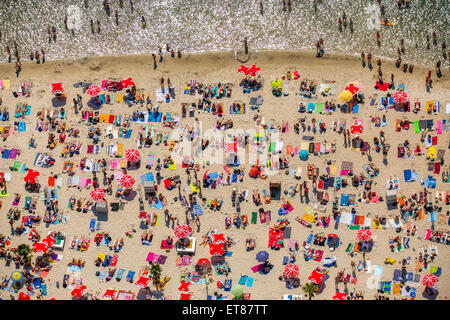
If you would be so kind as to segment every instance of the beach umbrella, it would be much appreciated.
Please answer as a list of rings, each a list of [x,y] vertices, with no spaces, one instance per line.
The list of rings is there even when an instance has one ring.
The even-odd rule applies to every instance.
[[[86,290],[86,286],[84,285],[77,285],[74,290],[72,290],[71,294],[74,298],[75,297],[81,298],[83,294],[83,291]]]
[[[175,236],[178,238],[188,237],[191,233],[192,232],[192,228],[190,226],[184,225],[179,225],[181,226],[177,226],[174,230]]]
[[[20,292],[19,295],[18,300],[30,300],[30,296],[22,292]]]
[[[352,134],[357,133],[362,134],[363,130],[363,127],[360,125],[352,125],[351,128],[351,132]]]
[[[433,287],[436,283],[438,279],[436,275],[431,274],[427,274],[423,277],[422,282],[422,284],[429,288]]]
[[[236,297],[237,297],[241,296],[244,292],[244,287],[240,285],[235,285],[233,286],[232,286],[231,290],[231,294],[232,294]]]
[[[284,273],[286,277],[297,277],[299,274],[299,266],[292,264],[287,264],[284,269]]]
[[[272,86],[272,88],[276,88],[280,86],[281,84],[281,80],[277,79],[275,80],[273,80],[271,84]]]
[[[243,66],[242,64],[238,70],[239,73],[244,73],[246,76],[249,72],[249,67],[244,65]]]
[[[23,274],[22,273],[18,271],[15,271],[11,273],[11,278],[14,282],[18,282],[19,281],[23,278]]]
[[[222,243],[218,243],[220,244],[210,244],[210,254],[213,255],[223,256],[225,253],[224,244]]]
[[[181,284],[179,288],[178,289],[179,291],[183,291],[187,292],[191,289],[190,288],[191,283],[189,282],[181,281]]]
[[[93,190],[90,193],[92,200],[97,201],[101,200],[105,198],[105,190],[101,188],[97,188]]]
[[[127,151],[126,149],[125,156],[126,160],[132,162],[138,162],[140,159],[140,152],[138,150],[134,149],[128,149]]]
[[[178,300],[191,300],[191,296],[192,296],[191,294],[183,293],[180,294],[180,299]]]
[[[55,82],[57,83],[52,83],[50,87],[53,94],[63,94],[64,92],[64,84],[61,82]]]
[[[198,265],[209,264],[210,262],[211,261],[206,258],[202,258],[200,259],[199,259],[197,263]]]
[[[123,175],[120,179],[120,184],[126,188],[130,188],[134,185],[135,181],[135,179],[129,175]]]
[[[408,97],[406,92],[402,91],[398,91],[394,93],[393,98],[394,102],[397,103],[406,103],[408,101]]]
[[[34,251],[35,253],[39,252],[43,252],[44,253],[48,251],[48,247],[45,243],[41,243],[37,242],[34,245]]]
[[[225,237],[223,233],[219,233],[221,234],[215,234],[211,236],[212,240],[212,243],[217,244],[222,244],[226,242],[226,241]]]
[[[348,90],[346,90],[342,91],[339,95],[339,97],[342,101],[346,102],[349,102],[353,97],[353,96],[352,92]]]
[[[126,79],[121,81],[121,83],[123,87],[123,88],[127,88],[129,86],[135,85],[135,84],[132,78],[130,77]]]
[[[345,300],[347,294],[344,292],[335,292],[337,293],[333,296],[333,300]]]
[[[371,240],[370,239],[372,235],[372,231],[369,229],[360,229],[357,234],[357,236],[358,240],[365,241]]]
[[[207,169],[204,174],[203,176],[203,180],[205,180],[209,171],[211,170]]]
[[[316,270],[313,270],[313,271],[309,277],[308,276],[308,280],[312,280],[315,284],[320,284],[323,280],[325,278],[325,274],[321,273]]]
[[[148,214],[146,211],[140,211],[138,218],[141,219],[147,218]]]
[[[107,289],[103,295],[104,298],[114,299],[117,293],[117,290],[111,289]]]
[[[47,237],[42,240],[42,242],[48,246],[49,247],[56,243],[56,240],[49,235]]]
[[[101,88],[99,86],[95,85],[92,85],[87,89],[86,94],[87,94],[91,96],[96,96],[101,92]]]
[[[252,65],[248,70],[248,71],[252,76],[256,76],[257,72],[261,70],[260,68],[255,65]]]
[[[352,83],[350,83],[346,88],[345,86],[345,90],[347,90],[351,92],[353,94],[354,94],[359,91],[359,88],[357,87]]]
[[[260,262],[264,262],[265,261],[269,258],[269,253],[268,253],[265,251],[261,251],[256,254],[256,260]]]
[[[146,287],[148,287],[148,283],[150,280],[150,278],[148,277],[141,276],[135,283],[135,285],[145,288]]]
[[[35,184],[36,182],[36,176],[37,178],[40,174],[40,173],[34,170],[30,169],[28,169],[27,174],[24,178],[24,181],[31,184]]]

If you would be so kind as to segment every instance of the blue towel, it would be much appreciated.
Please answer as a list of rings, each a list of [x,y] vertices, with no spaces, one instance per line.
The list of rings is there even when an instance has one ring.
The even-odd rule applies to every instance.
[[[359,105],[356,105],[352,107],[352,113],[358,113],[359,109]]]
[[[253,285],[254,278],[250,277],[248,277],[246,286],[248,287],[252,287]]]
[[[247,275],[245,275],[241,276],[241,277],[238,283],[240,284],[238,285],[243,285],[241,286],[245,285],[246,281],[247,281],[248,277]]]
[[[100,280],[104,280],[105,277],[107,273],[107,271],[102,271],[99,277]]]
[[[133,280],[135,273],[134,271],[130,270],[129,271],[126,277],[126,279],[129,281],[133,281]]]
[[[7,159],[9,159],[9,157],[11,150],[7,149],[4,149],[3,153],[2,158]]]

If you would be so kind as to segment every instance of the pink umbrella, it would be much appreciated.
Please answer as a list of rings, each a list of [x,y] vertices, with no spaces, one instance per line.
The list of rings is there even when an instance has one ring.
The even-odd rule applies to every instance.
[[[404,103],[408,101],[408,97],[406,92],[402,91],[397,91],[396,93],[395,91],[393,98],[395,103]]]
[[[86,94],[87,94],[91,96],[96,96],[101,92],[101,88],[99,86],[95,85],[92,85],[87,89]]]
[[[100,188],[93,189],[90,193],[92,200],[96,201],[103,200],[105,196],[105,192],[104,189]]]
[[[299,274],[299,266],[293,264],[289,264],[285,266],[284,273],[286,277],[297,277]]]
[[[116,295],[117,291],[118,290],[108,289],[107,289],[103,295],[104,298],[114,299]]]
[[[261,70],[260,68],[255,65],[253,65],[249,68],[248,72],[253,76],[256,76],[257,72]]]
[[[140,160],[140,152],[138,150],[134,149],[128,149],[127,151],[126,149],[125,156],[126,160],[132,162],[136,162]]]
[[[175,236],[178,238],[188,237],[192,231],[192,229],[190,226],[184,225],[179,225],[181,226],[177,226],[174,230]]]
[[[49,235],[47,237],[42,240],[42,242],[48,246],[49,247],[56,243],[56,240]]]
[[[50,87],[53,94],[63,94],[64,92],[64,84],[62,82],[58,82],[56,83],[52,83]]]
[[[358,231],[357,238],[362,241],[366,241],[370,240],[370,239],[372,235],[372,231],[369,229],[361,229]]]
[[[141,276],[138,280],[139,281],[135,282],[135,285],[143,287],[143,288],[148,287],[148,283],[150,280],[150,278]]]
[[[43,252],[44,253],[48,251],[48,246],[44,243],[40,243],[38,242],[34,244],[34,251],[35,253],[39,252]]]
[[[427,274],[423,277],[422,281],[422,284],[429,288],[433,287],[436,283],[438,279],[439,278],[435,275],[431,274]]]
[[[120,184],[126,188],[130,188],[134,185],[135,181],[135,180],[132,176],[128,175],[123,175],[120,179]]]

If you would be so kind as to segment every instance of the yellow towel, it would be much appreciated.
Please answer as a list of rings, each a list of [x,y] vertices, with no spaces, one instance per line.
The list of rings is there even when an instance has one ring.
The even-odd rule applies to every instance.
[[[104,261],[106,256],[104,255],[106,254],[100,254],[100,252],[97,256],[97,258],[100,258],[102,262]]]
[[[122,144],[118,144],[117,147],[117,155],[118,157],[122,157],[123,155],[124,149],[124,145]]]
[[[400,283],[396,283],[394,284],[393,285],[392,294],[395,295],[399,295],[400,293]]]
[[[306,213],[303,217],[303,220],[305,220],[311,223],[313,223],[315,219],[314,216],[307,214]]]
[[[192,182],[190,186],[191,190],[191,193],[197,192],[198,194],[200,191],[200,189],[196,186],[192,185],[194,184]]]
[[[173,164],[169,164],[169,169],[172,170],[176,170],[176,163],[174,162]]]
[[[335,166],[334,164],[330,166],[330,175],[334,176],[335,175],[337,174],[337,169],[336,164]]]
[[[110,115],[108,114],[100,114],[100,123],[108,123],[109,121],[109,119]]]
[[[428,150],[429,156],[431,159],[435,159],[436,157],[436,147],[434,146],[430,146]]]
[[[309,143],[305,142],[302,142],[301,145],[300,150],[308,150],[309,148]]]
[[[8,90],[10,87],[10,80],[4,80],[3,84],[4,88],[4,89]]]
[[[118,103],[122,103],[123,102],[123,98],[122,94],[117,94],[116,101]]]
[[[127,167],[127,160],[125,159],[121,159],[120,162],[120,168],[124,169],[125,168]]]
[[[433,101],[426,101],[426,112],[434,110],[433,109]]]

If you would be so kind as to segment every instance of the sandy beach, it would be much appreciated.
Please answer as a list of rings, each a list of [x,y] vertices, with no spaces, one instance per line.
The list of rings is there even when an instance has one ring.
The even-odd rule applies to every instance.
[[[305,261],[303,243],[311,232],[339,235],[341,245],[333,252],[327,247],[309,246],[323,250],[323,258],[336,256],[337,267],[327,268],[330,276],[323,291],[313,298],[331,300],[336,294],[334,280],[339,270],[352,275],[351,263],[363,260],[361,251],[352,257],[345,251],[348,245],[357,241],[357,230],[349,230],[349,224],[340,223],[336,230],[332,212],[332,203],[336,195],[339,210],[350,213],[353,207],[358,214],[367,218],[384,217],[390,219],[400,215],[400,209],[386,210],[386,180],[398,176],[400,188],[396,195],[410,198],[413,193],[424,192],[420,181],[431,175],[436,179],[436,187],[428,190],[428,201],[442,208],[434,225],[435,229],[448,233],[448,207],[445,203],[445,196],[450,191],[448,183],[443,181],[442,172],[449,171],[449,131],[437,133],[436,122],[450,119],[444,107],[450,102],[448,70],[443,70],[443,78],[437,79],[433,71],[433,88],[427,94],[424,80],[430,68],[415,65],[413,74],[396,68],[393,61],[382,60],[384,78],[387,83],[392,72],[395,77],[395,87],[404,83],[413,110],[415,101],[420,101],[422,107],[418,113],[397,111],[393,109],[379,110],[381,97],[396,90],[382,91],[373,89],[378,78],[377,71],[362,67],[358,57],[326,54],[319,60],[312,51],[252,51],[246,64],[259,66],[258,81],[262,81],[262,89],[246,94],[239,85],[244,76],[237,71],[242,63],[234,59],[234,52],[186,54],[180,59],[167,55],[154,71],[151,55],[103,57],[48,61],[43,65],[25,61],[20,76],[16,77],[13,64],[0,65],[0,79],[10,79],[10,89],[0,89],[1,109],[8,108],[10,117],[0,125],[4,127],[17,121],[25,121],[26,131],[13,133],[0,144],[2,150],[17,148],[20,152],[16,159],[0,159],[0,172],[10,172],[12,178],[6,184],[10,196],[1,199],[0,234],[10,238],[9,249],[24,243],[33,246],[28,233],[12,236],[7,213],[12,206],[15,192],[22,195],[18,208],[26,215],[24,205],[26,196],[38,198],[36,214],[44,217],[45,205],[40,193],[25,192],[24,172],[11,172],[10,167],[17,161],[40,173],[41,192],[47,185],[48,177],[56,174],[64,180],[58,191],[58,206],[68,221],[48,226],[43,222],[32,227],[44,238],[50,230],[66,234],[65,249],[56,253],[63,256],[61,261],[54,262],[48,275],[43,278],[47,287],[46,299],[72,299],[72,286],[57,288],[56,283],[62,284],[69,262],[74,258],[83,260],[85,265],[79,275],[88,292],[103,294],[108,289],[130,291],[137,294],[141,288],[124,280],[129,269],[135,271],[134,283],[139,277],[139,269],[150,265],[146,260],[149,251],[168,257],[162,266],[162,277],[171,277],[164,289],[155,294],[153,298],[180,299],[180,274],[195,271],[195,263],[202,258],[211,259],[209,246],[199,246],[203,236],[212,228],[227,236],[234,235],[237,242],[228,249],[233,254],[224,258],[232,268],[228,277],[212,272],[212,283],[192,283],[189,292],[193,300],[203,300],[216,291],[231,299],[233,294],[217,288],[216,282],[230,278],[234,286],[244,274],[255,279],[252,287],[244,286],[244,291],[251,294],[250,299],[273,300],[282,299],[284,295],[301,295],[306,300],[302,287],[316,267],[323,267],[322,261]],[[94,212],[81,213],[67,207],[70,197],[89,199],[93,187],[85,188],[67,187],[68,174],[61,174],[64,161],[73,161],[75,175],[92,179],[92,172],[81,172],[79,165],[82,158],[113,160],[106,152],[106,146],[112,143],[123,143],[125,149],[138,149],[136,140],[140,126],[154,127],[155,131],[170,132],[170,128],[162,128],[160,123],[130,122],[131,138],[110,139],[106,136],[107,122],[89,126],[81,119],[82,111],[91,109],[87,104],[91,97],[73,85],[81,80],[100,85],[103,80],[119,81],[132,77],[137,90],[150,97],[153,105],[158,104],[162,113],[170,112],[181,120],[181,127],[193,127],[195,117],[181,117],[181,103],[198,103],[199,97],[184,93],[184,88],[192,79],[205,84],[232,83],[232,96],[211,101],[224,103],[224,119],[232,119],[234,129],[255,130],[254,116],[258,114],[278,126],[287,121],[290,131],[279,135],[283,143],[282,155],[286,155],[286,146],[300,147],[304,135],[314,136],[313,142],[336,143],[336,152],[320,155],[310,154],[308,161],[302,161],[297,154],[287,157],[290,168],[302,168],[301,181],[281,170],[265,180],[250,178],[249,173],[252,166],[242,158],[240,169],[244,171],[243,183],[218,184],[217,189],[202,188],[202,196],[207,199],[221,198],[224,203],[218,212],[203,207],[199,231],[193,219],[188,220],[197,241],[196,250],[190,266],[176,266],[177,251],[173,249],[168,252],[160,247],[161,241],[174,234],[173,228],[164,222],[164,210],[145,207],[145,212],[159,214],[159,225],[147,227],[154,234],[151,246],[141,244],[138,194],[131,201],[123,200],[125,209],[114,212],[109,209],[108,220],[101,223],[101,229],[91,232],[89,226]],[[398,233],[389,223],[379,230],[371,229],[375,247],[364,257],[372,266],[366,270],[356,271],[356,280],[347,284],[349,292],[359,292],[367,299],[375,299],[379,281],[392,281],[394,269],[401,269],[402,258],[411,257],[405,269],[423,278],[433,265],[443,269],[436,287],[439,292],[437,299],[448,299],[450,282],[446,265],[450,258],[447,245],[422,239],[431,227],[429,212],[420,221],[409,217],[408,224],[417,228],[415,235],[407,235],[406,226]],[[313,209],[319,216],[332,215],[328,228],[315,225],[308,229],[295,219],[304,216],[306,207],[314,208],[315,202],[301,203],[299,193],[294,198],[283,193],[292,186],[307,180],[311,198],[313,194],[312,182],[307,176],[307,165],[319,168],[319,176],[325,173],[329,161],[337,167],[337,178],[343,161],[353,162],[353,175],[358,176],[364,172],[363,166],[371,162],[379,169],[379,175],[374,178],[371,190],[385,199],[377,203],[356,201],[354,205],[344,207],[339,205],[340,194],[355,194],[359,200],[365,186],[352,187],[352,177],[346,176],[348,186],[338,191],[328,188],[330,200],[326,203],[326,214]],[[66,159],[61,157],[62,143],[52,150],[46,149],[49,132],[36,131],[37,112],[44,109],[53,110],[50,86],[51,82],[63,82],[67,99],[65,107],[67,128],[79,126],[79,138],[67,137],[65,143],[80,142],[82,146],[80,154]],[[240,214],[250,215],[260,209],[252,201],[252,190],[269,190],[269,182],[280,182],[283,198],[289,201],[294,209],[282,217],[277,212],[283,201],[275,200],[261,207],[271,211],[271,223],[249,223],[246,228],[225,227],[225,217],[233,217],[236,210],[231,201],[231,190],[249,191],[247,198],[240,205]],[[284,272],[283,257],[290,253],[286,246],[278,250],[268,248],[269,230],[281,217],[287,219],[291,228],[290,240],[298,240],[299,248],[294,264],[299,266],[300,288],[290,289],[279,278]],[[358,113],[343,113],[338,109],[330,114],[297,112],[299,101],[318,103],[329,101],[343,104],[338,95],[349,83],[360,80],[366,103],[360,104]],[[99,232],[108,232],[113,241],[123,238],[124,246],[118,253],[117,269],[126,269],[123,280],[102,281],[95,275],[109,267],[97,267],[94,262],[98,254],[115,254],[105,246],[95,244],[94,237]],[[411,123],[409,130],[395,131],[396,120],[428,120],[435,121],[430,134],[438,140],[432,147],[445,150],[444,162],[438,175],[429,170],[428,150]],[[344,136],[332,130],[333,121],[340,123],[344,118],[349,129],[356,119],[362,119],[363,132],[359,137],[371,145],[371,161],[359,151],[344,147]],[[150,170],[144,167],[149,154],[162,160],[170,156],[169,145],[154,145],[140,148],[141,164],[140,169],[127,171],[136,181],[133,190],[140,188],[140,176],[150,171],[156,175],[155,166]],[[296,95],[303,80],[332,85],[334,95],[309,99]],[[178,218],[179,224],[186,225],[185,208],[179,203],[177,190],[167,190],[161,182],[158,189],[166,198],[168,211]],[[138,110],[146,111],[146,104],[129,106],[123,103],[102,104],[97,112],[124,116]],[[289,96],[275,97],[272,93],[271,81],[298,70],[299,80],[289,80]],[[160,103],[156,102],[155,90],[160,88],[160,78],[169,79],[175,89],[176,99]],[[294,123],[304,116],[309,126],[312,119],[325,123],[326,133],[294,132]],[[437,246],[438,254],[427,269],[415,270],[420,248],[426,248]],[[407,139],[413,148],[418,143],[425,154],[407,159],[398,158],[396,148]],[[89,127],[99,127],[102,132],[99,144],[105,143],[99,154],[87,154],[87,147],[93,142],[88,137]],[[267,274],[254,273],[251,268],[258,264],[255,254],[263,250],[268,252],[272,270]],[[379,136],[380,129],[384,131],[386,141],[391,147],[384,164],[382,153],[375,152],[373,137]],[[88,250],[83,252],[69,249],[70,239],[74,236],[88,236],[91,242]],[[33,163],[38,152],[49,152],[55,159],[54,166],[47,168],[37,167]],[[218,116],[197,110],[195,115],[201,122],[204,130],[215,127]],[[184,193],[187,177],[180,163],[174,169],[162,168],[160,172],[163,179],[180,174]],[[397,237],[410,237],[409,248],[390,252],[389,239]],[[32,82],[32,96],[15,98],[11,92],[17,91],[19,81]],[[31,113],[22,119],[14,119],[14,113],[17,103],[31,104]],[[197,173],[200,180],[207,170],[226,174],[222,164],[203,165]],[[13,261],[9,267],[3,258],[0,262],[0,277],[8,276],[16,269]],[[245,114],[230,114],[229,107],[236,100],[246,104]],[[427,100],[440,101],[440,112],[428,115],[425,106]],[[250,109],[249,98],[261,95],[264,100],[259,112]],[[76,115],[71,101],[78,93],[83,97],[83,109]],[[418,181],[404,182],[404,169],[414,169],[418,175]],[[408,286],[417,288],[416,299],[423,299],[424,284],[412,281]],[[370,118],[386,115],[387,127],[376,127]],[[119,181],[113,181],[113,195],[105,196],[108,203],[119,201],[114,196]],[[256,249],[246,252],[246,238],[255,238]],[[409,294],[383,293],[391,299],[412,298]],[[18,294],[0,289],[0,298],[5,299]],[[383,266],[382,273],[378,278],[374,273],[374,266]],[[31,137],[36,137],[36,149],[27,146]],[[443,201],[435,202],[436,191],[444,193]],[[383,263],[387,257],[396,259],[394,266]],[[129,229],[136,229],[131,238],[124,235]],[[97,174],[101,189],[103,176],[100,170]],[[344,292],[344,285],[339,283],[339,291]],[[37,299],[39,289],[30,298]],[[371,98],[375,99],[375,105],[370,105]],[[115,173],[108,168],[108,176]],[[33,253],[33,262],[39,254]],[[20,220],[13,225],[18,228]]]

